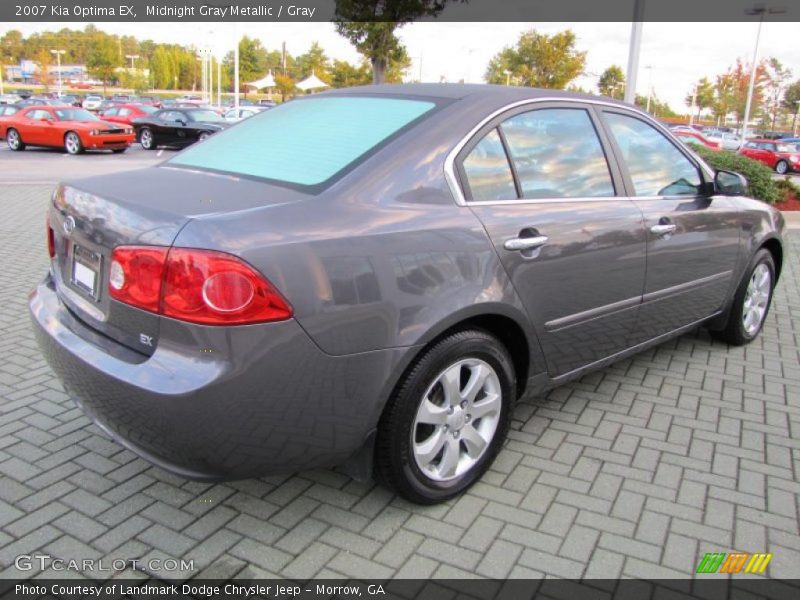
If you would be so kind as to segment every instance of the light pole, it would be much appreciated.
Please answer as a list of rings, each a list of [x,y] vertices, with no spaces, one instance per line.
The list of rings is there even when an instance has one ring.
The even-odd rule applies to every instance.
[[[510,81],[511,71],[507,69],[506,68],[503,72],[506,76],[506,84],[504,85],[508,86],[510,85]]]
[[[626,78],[626,85],[624,97],[624,101],[631,104],[635,104],[635,96],[639,62],[644,13],[644,8],[645,0],[635,0],[628,59]]]
[[[58,83],[58,90],[59,88],[58,94],[60,98],[62,94],[62,83],[61,64],[60,59],[61,55],[65,54],[66,52],[65,50],[57,49],[52,49],[49,51],[57,56]]]
[[[646,65],[645,67],[648,71],[648,92],[647,97],[646,110],[649,114],[650,108],[652,93],[652,75],[653,65]]]
[[[760,36],[765,14],[779,14],[787,12],[785,7],[766,7],[762,4],[749,9],[745,10],[746,15],[759,17],[757,32],[753,55],[748,91],[745,108],[744,121],[741,136],[743,142],[747,139],[747,131],[750,115],[754,90]]]
[[[135,70],[135,60],[139,58],[139,55],[125,55],[125,58],[130,60],[131,62],[131,70]]]

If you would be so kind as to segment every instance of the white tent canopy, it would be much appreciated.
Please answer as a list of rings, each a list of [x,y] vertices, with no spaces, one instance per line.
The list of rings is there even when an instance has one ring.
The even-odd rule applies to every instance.
[[[306,91],[314,89],[328,87],[328,85],[320,79],[312,72],[312,75],[296,84],[296,87],[303,91]]]
[[[258,89],[275,87],[276,83],[272,74],[271,70],[266,76],[258,80],[244,84],[245,86],[254,88]]]

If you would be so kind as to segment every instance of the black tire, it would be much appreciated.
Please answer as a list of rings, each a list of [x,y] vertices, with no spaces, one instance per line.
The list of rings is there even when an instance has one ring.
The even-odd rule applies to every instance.
[[[139,140],[141,145],[143,149],[148,150],[155,150],[156,146],[152,131],[149,127],[143,127],[139,134]]]
[[[201,142],[208,138],[211,134],[207,132],[201,132],[198,136],[197,141],[200,142]]]
[[[742,346],[754,340],[761,331],[768,315],[774,291],[776,271],[774,260],[771,253],[762,247],[753,257],[745,272],[745,275],[736,290],[726,324],[722,329],[710,332],[715,338],[735,346]],[[769,292],[764,313],[756,329],[749,331],[745,328],[744,319],[744,311],[747,292],[753,275],[760,265],[765,265],[768,270],[770,278]]]
[[[509,427],[516,386],[513,363],[505,346],[494,336],[482,330],[465,330],[451,334],[435,343],[422,354],[398,384],[383,413],[378,426],[375,455],[375,474],[378,479],[407,500],[421,504],[433,504],[445,501],[461,493],[475,483],[491,464],[501,448]],[[443,372],[465,359],[480,361],[490,366],[497,378],[501,395],[499,412],[494,433],[483,451],[469,469],[449,481],[438,481],[428,476],[418,465],[412,449],[412,437],[417,431],[416,417],[422,401]],[[456,443],[460,452],[466,449],[466,437]],[[462,423],[450,430],[456,438],[456,428],[467,427]],[[475,418],[471,425],[477,426],[481,419]]]
[[[68,131],[64,137],[64,148],[67,153],[71,155],[75,155],[83,153],[84,149],[79,135],[72,131]]]
[[[788,163],[784,160],[780,160],[776,163],[775,170],[778,174],[783,174],[781,175],[788,173],[789,169],[789,167]]]
[[[26,144],[22,140],[21,136],[17,130],[13,128],[9,128],[6,133],[6,139],[8,147],[13,151],[22,151],[26,148]]]

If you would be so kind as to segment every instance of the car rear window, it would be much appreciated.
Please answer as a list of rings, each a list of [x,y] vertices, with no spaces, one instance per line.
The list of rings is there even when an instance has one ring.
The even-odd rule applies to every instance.
[[[370,97],[321,97],[293,101],[256,115],[228,130],[218,134],[172,158],[167,164],[222,172],[266,179],[301,186],[316,186],[334,177],[397,132],[435,108],[434,102],[424,100]]]

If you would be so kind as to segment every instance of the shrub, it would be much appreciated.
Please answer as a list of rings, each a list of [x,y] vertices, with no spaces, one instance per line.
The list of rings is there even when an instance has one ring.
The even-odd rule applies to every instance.
[[[706,148],[694,148],[699,155],[715,170],[725,170],[737,172],[744,176],[748,181],[751,196],[771,204],[783,200],[787,190],[781,187],[777,181],[773,180],[773,171],[762,163],[739,154],[727,150],[717,151]]]

